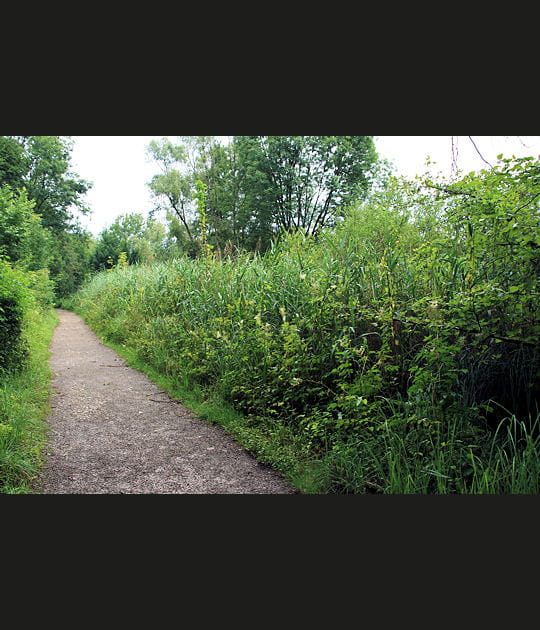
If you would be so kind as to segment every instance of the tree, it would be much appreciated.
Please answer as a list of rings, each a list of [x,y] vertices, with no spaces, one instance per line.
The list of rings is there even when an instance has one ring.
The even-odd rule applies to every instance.
[[[134,238],[134,246],[138,254],[139,261],[145,263],[166,258],[167,254],[166,245],[167,230],[164,224],[151,218],[148,218],[143,228],[142,233]]]
[[[167,138],[157,141],[153,141],[147,146],[147,151],[151,158],[157,162],[162,172],[151,179],[149,187],[157,201],[156,209],[166,209],[171,231],[180,243],[185,240],[178,230],[181,224],[190,242],[184,249],[191,253],[208,246],[223,247],[228,242],[235,240],[235,211],[236,194],[234,164],[230,148],[221,144],[215,136],[179,136],[179,144],[175,145]],[[205,232],[203,237],[198,220],[197,199],[200,193],[196,187],[205,186]]]
[[[237,214],[238,189],[236,181],[235,162],[235,154],[232,146],[223,146],[214,136],[197,136],[192,141],[197,157],[194,166],[193,174],[196,187],[198,181],[205,185],[206,229],[205,238],[208,244],[218,248],[224,248],[228,242],[239,246]]]
[[[55,284],[55,293],[58,298],[65,297],[75,292],[88,277],[91,271],[90,261],[95,242],[90,233],[75,227],[70,231],[54,235],[50,254],[51,258],[49,265],[50,272]]]
[[[365,196],[373,180],[378,159],[372,136],[238,136],[234,139],[238,154],[241,204],[244,230],[262,241],[267,245],[271,236],[282,230],[291,231],[300,229],[309,234],[317,234],[321,228],[333,224],[343,213],[347,205]]]
[[[194,185],[193,173],[187,172],[182,167],[188,159],[188,153],[185,147],[181,145],[176,146],[169,140],[165,138],[159,141],[151,141],[147,148],[147,153],[160,167],[163,173],[153,176],[148,185],[157,202],[157,209],[172,210],[183,226],[190,240],[195,240],[190,224],[194,217],[194,212],[191,203],[193,199]]]
[[[155,220],[150,218],[146,220],[140,213],[119,215],[110,227],[104,229],[100,234],[91,257],[91,264],[94,269],[99,270],[110,268],[118,263],[120,255],[124,253],[128,264],[133,264],[150,261],[162,253],[165,236],[165,227]]]
[[[23,187],[24,181],[24,177],[28,169],[24,155],[24,146],[14,137],[0,136],[0,186],[8,186],[13,189],[19,189]]]
[[[162,207],[173,212],[184,228],[190,240],[197,242],[199,237],[195,204],[197,180],[206,185],[206,236],[208,244],[222,248],[228,243],[251,249],[266,249],[274,236],[282,230],[301,230],[314,235],[323,227],[332,225],[350,203],[366,195],[376,174],[377,158],[372,136],[234,136],[231,144],[223,145],[215,136],[180,136],[178,146],[165,138],[148,146],[148,152],[161,168],[162,173],[153,177],[149,185]]]
[[[25,189],[15,190],[5,184],[0,189],[0,256],[5,257],[22,269],[37,270],[48,266],[50,259],[50,251],[53,239],[48,231],[42,227],[40,217],[34,213],[35,202],[29,199]]]
[[[35,212],[41,216],[43,225],[55,232],[67,231],[73,225],[76,211],[86,214],[89,210],[84,205],[81,198],[91,187],[90,183],[76,176],[70,169],[70,154],[74,145],[69,137],[49,136],[30,136],[22,137],[21,141],[28,170],[24,176],[23,183],[27,190],[29,197],[35,201]]]
[[[90,250],[92,239],[90,234],[82,230],[77,222],[76,212],[88,212],[81,199],[91,185],[70,170],[70,155],[74,144],[69,137],[49,136],[0,136],[0,254],[10,259],[20,269],[41,274],[29,274],[29,277],[48,277],[49,270],[54,283],[57,297],[65,296],[76,289],[87,275]]]
[[[238,201],[235,216],[235,230],[237,239],[241,245],[253,250],[262,245],[264,250],[270,243],[273,233],[272,210],[276,203],[275,192],[264,161],[264,157],[260,148],[259,137],[253,136],[234,136],[233,145],[236,162],[237,194]]]

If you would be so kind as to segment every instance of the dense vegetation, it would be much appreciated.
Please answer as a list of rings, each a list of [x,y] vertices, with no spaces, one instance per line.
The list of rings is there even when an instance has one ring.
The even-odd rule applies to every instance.
[[[49,352],[48,348],[53,331],[58,321],[54,311],[37,309],[30,312],[25,329],[28,357],[17,369],[2,373],[0,380],[0,493],[7,494],[34,493],[33,485],[39,474],[43,461],[43,449],[48,439],[47,426],[43,419],[49,408],[50,386],[51,373],[48,363]]]
[[[0,136],[0,382],[4,399],[0,411],[0,480],[4,492],[25,492],[39,464],[40,424],[46,397],[46,346],[55,322],[51,307],[59,304],[75,310],[107,341],[210,419],[221,422],[258,458],[278,468],[305,493],[538,493],[540,480],[538,308],[540,163],[535,158],[501,159],[495,168],[447,180],[441,178],[408,180],[392,177],[389,167],[379,161],[370,136],[234,136],[227,145],[210,136],[181,137],[177,145],[166,139],[148,145],[148,153],[160,171],[148,184],[157,204],[152,215],[123,214],[95,238],[80,228],[76,214],[87,212],[82,200],[90,185],[70,171],[71,140],[63,137]]]
[[[148,153],[160,168],[161,173],[153,177],[149,185],[159,207],[166,211],[174,234],[192,252],[197,252],[202,240],[211,250],[229,248],[266,251],[277,232],[301,229],[308,234],[315,234],[324,227],[333,224],[348,204],[367,194],[378,170],[377,156],[372,136],[235,136],[225,146],[212,136],[183,136],[177,146],[167,139],[150,143]],[[204,218],[200,214],[200,194],[204,195]]]
[[[293,451],[307,472],[302,477],[288,459],[264,451],[264,458],[304,485],[303,490],[319,492],[441,493],[538,492],[540,465],[538,419],[538,272],[540,172],[537,159],[501,160],[496,168],[452,182],[427,180],[412,182],[390,178],[382,189],[349,205],[340,221],[313,234],[298,229],[286,231],[263,252],[227,253],[201,248],[201,255],[130,267],[124,255],[113,269],[100,274],[78,292],[71,305],[107,340],[126,348],[169,379],[200,390],[204,397],[222,400],[241,413],[243,430],[251,429],[251,448],[257,453],[257,436]],[[199,196],[199,209],[204,210],[205,195]]]
[[[41,464],[41,451],[45,438],[45,426],[42,420],[48,405],[50,373],[47,364],[49,342],[57,319],[52,309],[53,296],[52,287],[47,270],[27,270],[0,259],[0,493],[29,492]]]
[[[41,451],[45,438],[45,426],[43,419],[48,403],[50,375],[47,363],[49,342],[57,319],[52,308],[61,298],[73,292],[87,276],[91,238],[76,225],[75,212],[86,211],[80,199],[90,185],[72,174],[69,167],[71,146],[69,139],[49,136],[2,136],[0,142],[0,493],[29,492],[41,464]]]

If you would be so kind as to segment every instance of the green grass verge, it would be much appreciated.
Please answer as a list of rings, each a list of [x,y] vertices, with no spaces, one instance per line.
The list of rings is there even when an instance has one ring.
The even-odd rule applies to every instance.
[[[32,484],[37,480],[43,461],[42,451],[47,439],[47,426],[44,419],[49,410],[50,386],[52,372],[48,364],[50,339],[59,320],[54,310],[43,312],[33,312],[30,317],[27,334],[29,349],[29,358],[27,363],[19,372],[2,376],[0,380],[0,494],[26,494],[35,493]]]

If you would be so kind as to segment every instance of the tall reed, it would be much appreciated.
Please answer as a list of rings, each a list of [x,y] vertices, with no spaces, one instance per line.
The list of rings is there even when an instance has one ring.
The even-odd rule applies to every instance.
[[[340,492],[446,493],[535,491],[537,480],[537,426],[529,426],[515,408],[495,421],[488,401],[497,387],[496,379],[520,371],[513,397],[535,390],[532,380],[539,358],[531,341],[535,333],[532,314],[539,304],[532,285],[510,284],[530,272],[531,258],[523,257],[523,266],[496,268],[496,255],[490,268],[477,264],[475,247],[485,244],[472,227],[458,225],[458,203],[396,187],[350,211],[343,222],[315,238],[296,233],[282,236],[264,255],[241,254],[233,258],[182,259],[145,266],[120,267],[98,275],[77,293],[72,305],[104,338],[133,349],[139,357],[162,373],[222,399],[244,415],[247,427],[281,427],[294,437],[297,450],[321,464],[310,470],[320,489]],[[514,307],[525,313],[518,338],[500,339],[514,322]],[[469,221],[486,224],[484,200],[475,209],[468,200]],[[518,342],[524,351],[511,351]],[[526,425],[530,439],[522,437]],[[514,434],[502,428],[512,425]],[[529,396],[529,409],[536,398]]]

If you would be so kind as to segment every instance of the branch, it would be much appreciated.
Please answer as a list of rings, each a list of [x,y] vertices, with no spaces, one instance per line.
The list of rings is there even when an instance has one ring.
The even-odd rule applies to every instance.
[[[426,186],[430,188],[433,188],[442,192],[455,195],[466,195],[472,197],[477,196],[473,193],[468,191],[450,189],[446,187],[430,183],[427,183]]]
[[[494,167],[483,157],[473,140],[471,136],[468,136],[469,139],[473,145],[476,151],[482,160],[492,168]]]
[[[533,347],[537,347],[537,344],[526,340],[520,339],[515,338],[503,337],[496,335],[489,335],[484,339],[482,340],[483,344],[489,338],[497,340],[501,342],[506,342],[510,343],[521,344]]]

